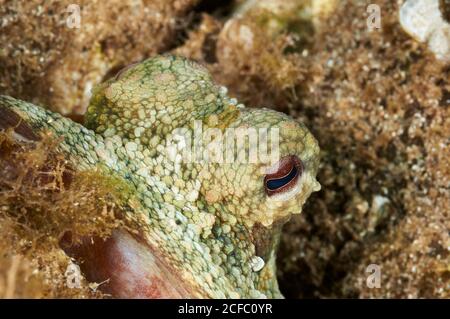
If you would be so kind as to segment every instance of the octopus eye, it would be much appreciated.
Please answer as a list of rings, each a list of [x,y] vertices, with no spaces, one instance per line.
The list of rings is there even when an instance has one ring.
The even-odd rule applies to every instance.
[[[270,173],[265,176],[264,180],[265,192],[269,196],[287,191],[294,187],[302,174],[303,170],[303,166],[299,158],[296,155],[287,156],[282,158],[276,167],[276,171]]]
[[[130,69],[134,66],[138,64],[140,62],[135,62],[133,63],[128,65],[124,67],[119,71],[118,72],[115,76],[114,79],[117,80],[121,79],[121,78],[126,71]]]

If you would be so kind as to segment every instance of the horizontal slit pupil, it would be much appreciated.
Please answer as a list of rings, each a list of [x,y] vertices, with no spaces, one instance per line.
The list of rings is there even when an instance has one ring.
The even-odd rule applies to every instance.
[[[297,174],[297,167],[294,165],[292,168],[291,172],[287,175],[281,178],[268,180],[266,184],[267,188],[272,191],[280,188],[286,185],[292,180],[294,179]]]

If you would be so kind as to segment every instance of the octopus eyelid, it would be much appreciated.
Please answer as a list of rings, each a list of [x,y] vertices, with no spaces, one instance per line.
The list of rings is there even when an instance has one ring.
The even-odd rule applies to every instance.
[[[290,155],[283,158],[279,162],[277,171],[273,173],[267,174],[264,179],[264,185],[266,194],[270,196],[275,194],[284,192],[292,188],[297,182],[303,171],[303,167],[302,163],[298,157],[294,155]]]
[[[268,179],[266,182],[266,187],[270,190],[275,190],[282,187],[286,185],[292,180],[295,178],[298,173],[298,168],[294,165],[289,173],[279,178]]]

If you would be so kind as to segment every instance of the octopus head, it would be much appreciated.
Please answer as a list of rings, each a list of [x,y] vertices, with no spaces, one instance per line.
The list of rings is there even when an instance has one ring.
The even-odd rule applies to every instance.
[[[239,287],[243,277],[237,275],[251,264],[255,273],[247,274],[248,287],[254,287],[268,295],[279,296],[275,273],[275,253],[281,228],[292,214],[300,213],[303,205],[312,192],[321,189],[315,178],[319,161],[319,145],[306,126],[282,113],[262,108],[248,108],[228,96],[225,88],[215,84],[207,70],[200,65],[179,57],[159,56],[129,67],[96,88],[86,115],[86,126],[104,137],[120,141],[132,155],[130,161],[138,178],[130,177],[137,187],[153,195],[152,200],[143,201],[146,209],[156,216],[164,214],[168,206],[184,217],[182,222],[171,226],[180,228],[180,233],[190,227],[196,230],[202,245],[207,246],[212,255],[213,264],[223,270],[232,286]],[[189,242],[184,245],[176,245],[184,257],[192,255]],[[176,240],[186,241],[186,235]]]
[[[227,96],[226,89],[214,83],[208,71],[200,65],[184,58],[169,56],[159,56],[125,68],[113,78],[96,89],[86,116],[87,126],[106,136],[119,135],[122,140],[135,143],[157,162],[168,164],[170,176],[166,179],[183,186],[185,199],[224,216],[230,214],[243,223],[251,227],[256,222],[267,226],[292,214],[301,212],[301,208],[311,192],[319,190],[320,186],[315,177],[318,165],[319,148],[316,140],[304,125],[281,113],[267,109],[247,108]],[[160,174],[156,167],[150,167],[150,174]]]
[[[193,166],[200,172],[201,184],[201,192],[208,205],[219,207],[225,212],[233,215],[244,224],[250,227],[257,223],[269,228],[274,222],[285,221],[292,214],[300,213],[303,205],[311,193],[320,189],[320,185],[315,178],[319,161],[319,147],[316,140],[304,125],[279,112],[267,109],[240,108],[235,120],[229,123],[226,129],[206,147],[210,153],[214,153],[219,145],[219,163],[200,163]]]

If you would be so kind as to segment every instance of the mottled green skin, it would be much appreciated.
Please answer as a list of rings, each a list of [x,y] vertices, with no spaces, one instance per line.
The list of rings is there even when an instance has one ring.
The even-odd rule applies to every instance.
[[[291,214],[299,212],[310,193],[321,188],[315,179],[318,162],[319,146],[305,126],[280,113],[271,110],[246,108],[227,97],[225,88],[215,85],[207,71],[199,65],[182,58],[167,56],[160,56],[145,61],[127,70],[119,77],[102,84],[95,89],[86,116],[86,128],[67,119],[31,104],[6,97],[0,97],[0,105],[11,108],[35,128],[49,130],[65,138],[60,147],[80,171],[100,167],[126,180],[134,190],[139,203],[131,203],[127,218],[139,221],[140,232],[151,246],[159,249],[166,260],[192,288],[195,297],[229,298],[246,297],[281,297],[275,275],[275,252],[281,227]],[[244,127],[267,127],[278,128],[280,133],[280,156],[296,155],[303,161],[304,171],[295,194],[289,199],[272,198],[266,195],[263,184],[266,163],[187,163],[168,156],[165,145],[174,128],[192,128],[194,120],[202,120],[204,127],[215,127],[220,129]],[[261,258],[265,263],[261,270]],[[250,147],[246,143],[244,151]]]

